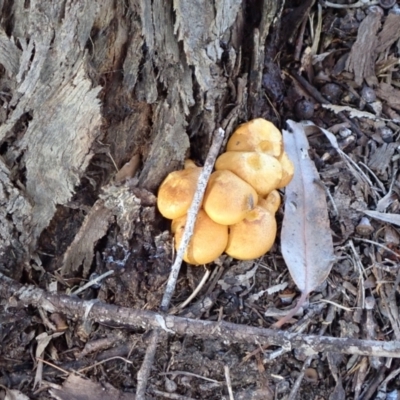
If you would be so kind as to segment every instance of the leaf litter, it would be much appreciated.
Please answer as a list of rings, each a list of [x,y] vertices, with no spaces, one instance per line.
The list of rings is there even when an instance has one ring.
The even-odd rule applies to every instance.
[[[303,124],[288,120],[287,124],[290,130],[283,130],[283,137],[286,151],[294,164],[295,173],[291,183],[286,187],[285,198],[285,210],[281,234],[282,254],[293,280],[301,291],[301,295],[295,307],[283,318],[273,325],[278,328],[290,320],[303,305],[310,293],[323,283],[329,274],[334,261],[333,241],[330,229],[326,198],[326,193],[314,163],[309,156],[309,145]]]

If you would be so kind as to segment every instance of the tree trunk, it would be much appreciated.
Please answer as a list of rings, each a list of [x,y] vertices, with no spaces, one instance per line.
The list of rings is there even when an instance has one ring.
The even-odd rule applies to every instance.
[[[190,155],[199,161],[204,160],[214,130],[221,126],[229,133],[239,121],[258,116],[263,99],[261,85],[266,35],[280,3],[274,0],[255,1],[225,0],[213,2],[206,0],[132,0],[120,1],[80,0],[2,0],[0,4],[1,17],[0,38],[1,109],[0,114],[0,186],[0,270],[18,280],[27,264],[55,272],[61,266],[64,275],[73,274],[82,264],[84,276],[89,273],[98,242],[116,221],[118,238],[128,252],[134,241],[156,240],[146,221],[154,221],[154,194],[166,174],[181,167],[184,159]],[[140,169],[135,168],[140,157]]]

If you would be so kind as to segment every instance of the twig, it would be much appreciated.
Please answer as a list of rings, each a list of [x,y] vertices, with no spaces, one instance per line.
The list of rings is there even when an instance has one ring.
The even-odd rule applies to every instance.
[[[305,371],[309,366],[313,360],[313,356],[308,356],[304,362],[301,371],[291,389],[291,391],[287,400],[294,400],[298,399],[299,395],[298,391],[299,391],[302,381],[304,377]]]
[[[55,369],[56,369],[63,373],[67,375],[69,375],[71,372],[64,369],[42,358],[38,357],[36,357],[36,360],[39,361],[43,362],[43,363],[48,365]]]
[[[375,173],[364,163],[360,161],[359,160],[359,164],[362,166],[370,173],[377,183],[379,187],[382,191],[385,196],[386,194],[386,190],[384,185],[379,179]]]
[[[220,127],[216,132],[211,146],[197,184],[197,189],[190,207],[187,214],[187,220],[181,242],[177,252],[175,261],[172,267],[161,304],[160,311],[167,312],[176,284],[185,251],[188,245],[192,235],[196,219],[204,194],[208,181],[210,175],[214,166],[215,160],[218,155],[225,133],[226,132]]]
[[[81,373],[83,372],[93,368],[104,363],[109,361],[118,359],[124,361],[124,362],[129,364],[133,364],[133,362],[123,357],[119,356],[114,356],[95,363],[95,364],[88,366],[77,371]]]
[[[333,3],[329,1],[321,1],[322,4],[327,7],[336,8],[355,8],[366,7],[374,5],[379,4],[379,1],[371,0],[360,0],[355,3],[351,4],[341,4]]]
[[[161,375],[172,375],[176,376],[177,375],[181,375],[195,377],[201,379],[220,385],[222,383],[218,381],[210,378],[204,377],[200,375],[193,373],[185,371],[168,371],[170,372],[160,373],[158,374]]]
[[[149,341],[150,342],[145,355],[143,362],[139,371],[137,375],[137,379],[136,400],[146,400],[146,394],[145,396],[147,386],[148,378],[154,361],[154,357],[156,352],[158,340],[160,335],[160,329],[155,329],[151,334]]]
[[[182,309],[187,306],[186,305],[190,303],[192,299],[196,297],[196,296],[203,287],[205,283],[210,275],[211,272],[210,269],[206,268],[205,273],[202,278],[201,280],[195,289],[191,294],[184,302],[179,305],[178,305],[177,309]]]
[[[103,279],[114,273],[114,270],[110,270],[99,276],[93,279],[88,282],[83,286],[79,288],[75,291],[70,294],[74,295],[77,295],[85,290],[90,287],[98,283],[99,282]]]
[[[295,47],[294,55],[294,59],[297,61],[301,60],[300,59],[300,56],[303,45],[303,41],[304,37],[305,29],[307,22],[308,21],[307,18],[304,18],[301,24],[298,36]]]
[[[365,294],[364,281],[364,277],[367,278],[367,275],[359,256],[359,255],[354,246],[354,244],[352,240],[348,241],[348,246],[351,250],[353,254],[354,259],[356,268],[357,268],[359,274],[360,290],[360,306],[363,310],[365,307]]]
[[[369,243],[375,245],[379,247],[380,247],[394,256],[398,259],[399,259],[399,254],[395,252],[388,247],[382,244],[375,241],[370,240],[357,237],[354,237],[353,240],[362,241],[360,242]]]
[[[313,86],[302,76],[298,74],[293,70],[289,75],[300,83],[307,92],[317,101],[322,104],[332,104],[325,99],[317,89]],[[358,126],[343,113],[345,112],[340,112],[336,115],[344,122],[349,123],[352,129],[356,132],[358,137],[363,137],[366,135],[357,127]]]
[[[225,365],[224,368],[225,377],[228,390],[230,400],[234,400],[234,398],[231,381],[230,375],[229,366]]]
[[[301,349],[310,352],[329,352],[370,356],[400,358],[400,341],[388,341],[364,340],[347,338],[323,337],[255,327],[222,321],[216,322],[204,320],[197,320],[169,315],[163,315],[151,311],[132,309],[98,302],[89,304],[92,306],[88,317],[97,322],[113,324],[127,328],[153,329],[159,328],[173,334],[193,336],[210,339],[218,339],[234,343],[258,343],[262,346],[270,345]],[[39,288],[31,286],[26,287],[0,273],[0,298],[9,299],[7,307],[41,307],[49,312],[62,312],[71,318],[83,318],[87,309],[89,302],[79,298],[47,292]]]
[[[299,375],[296,380],[293,386],[289,395],[288,400],[296,400],[298,397],[298,393],[300,386],[305,374],[306,369],[308,368],[315,356],[316,355],[309,355],[305,360],[302,368]],[[330,325],[334,319],[335,313],[334,308],[331,306],[328,311],[327,318],[326,316],[325,322],[322,326],[319,333],[321,336],[324,335],[327,329],[328,325]]]
[[[213,141],[210,148],[203,168],[198,180],[196,191],[192,202],[187,214],[187,220],[181,242],[176,255],[175,261],[172,266],[161,303],[160,308],[161,312],[167,312],[173,295],[183,259],[184,254],[191,238],[196,220],[210,175],[212,171],[222,143],[224,138],[225,132],[221,127],[214,134]],[[136,392],[136,397],[138,400],[145,399],[145,395],[147,382],[154,359],[158,341],[161,334],[161,330],[157,329],[151,333],[150,346],[147,348],[145,358],[138,373],[138,384]],[[162,328],[168,330],[164,325]]]
[[[160,390],[153,390],[152,393],[156,395],[162,396],[162,398],[172,399],[177,400],[195,400],[195,399],[190,397],[184,396],[177,394],[159,391]]]

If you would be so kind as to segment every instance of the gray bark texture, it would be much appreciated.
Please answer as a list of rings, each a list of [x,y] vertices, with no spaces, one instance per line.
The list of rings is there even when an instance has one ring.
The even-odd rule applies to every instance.
[[[262,98],[261,80],[264,61],[264,45],[268,30],[279,6],[278,1],[253,2],[258,8],[259,20],[248,26],[245,14],[252,5],[238,0],[128,0],[124,1],[78,0],[2,0],[0,5],[0,195],[0,270],[18,280],[26,263],[41,265],[37,253],[42,235],[46,232],[50,239],[55,228],[51,225],[65,223],[64,229],[75,229],[62,261],[63,273],[69,274],[83,264],[87,274],[93,255],[93,247],[114,221],[122,227],[122,238],[129,242],[133,229],[123,226],[139,217],[147,200],[139,197],[127,198],[126,181],[115,181],[116,169],[120,169],[134,157],[140,156],[141,165],[130,185],[148,193],[144,197],[151,197],[165,176],[171,171],[179,168],[190,153],[190,142],[197,159],[205,159],[213,131],[221,126],[229,132],[240,121],[257,115],[257,105]],[[85,216],[73,227],[66,209],[83,208]],[[88,185],[98,196],[84,209],[80,200]],[[154,197],[147,201],[154,209]]]

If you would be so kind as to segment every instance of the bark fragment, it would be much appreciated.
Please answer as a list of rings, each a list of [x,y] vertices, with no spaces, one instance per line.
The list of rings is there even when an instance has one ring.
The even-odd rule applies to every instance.
[[[346,69],[351,72],[354,72],[356,85],[361,85],[365,78],[370,86],[378,83],[375,74],[375,68],[376,48],[378,40],[377,37],[377,33],[381,25],[382,12],[375,9],[361,22],[359,29],[356,42],[353,45],[348,59],[346,63]]]
[[[101,121],[100,104],[97,98],[101,87],[93,88],[87,74],[85,48],[98,7],[95,2],[84,1],[68,3],[64,10],[61,4],[49,1],[39,7],[35,2],[31,2],[29,12],[22,12],[28,19],[25,28],[19,25],[21,36],[13,35],[12,40],[19,40],[23,46],[18,75],[13,75],[13,81],[17,88],[10,103],[13,108],[4,124],[0,128],[0,141],[12,135],[14,128],[23,115],[29,113],[31,119],[21,140],[15,141],[14,160],[17,154],[22,155],[26,171],[26,195],[33,204],[30,238],[32,243],[36,241],[43,230],[49,223],[55,212],[57,204],[64,204],[69,201],[92,156],[90,149],[93,142],[98,135]],[[30,37],[28,45],[25,37]]]
[[[381,31],[378,36],[378,41],[376,49],[376,52],[379,53],[383,52],[399,39],[400,35],[400,15],[396,14],[392,14],[390,13],[385,20],[383,27]]]
[[[396,110],[400,111],[400,90],[396,89],[391,85],[387,83],[383,82],[381,82],[379,86],[376,90],[376,92],[377,96],[386,102],[388,106]]]

